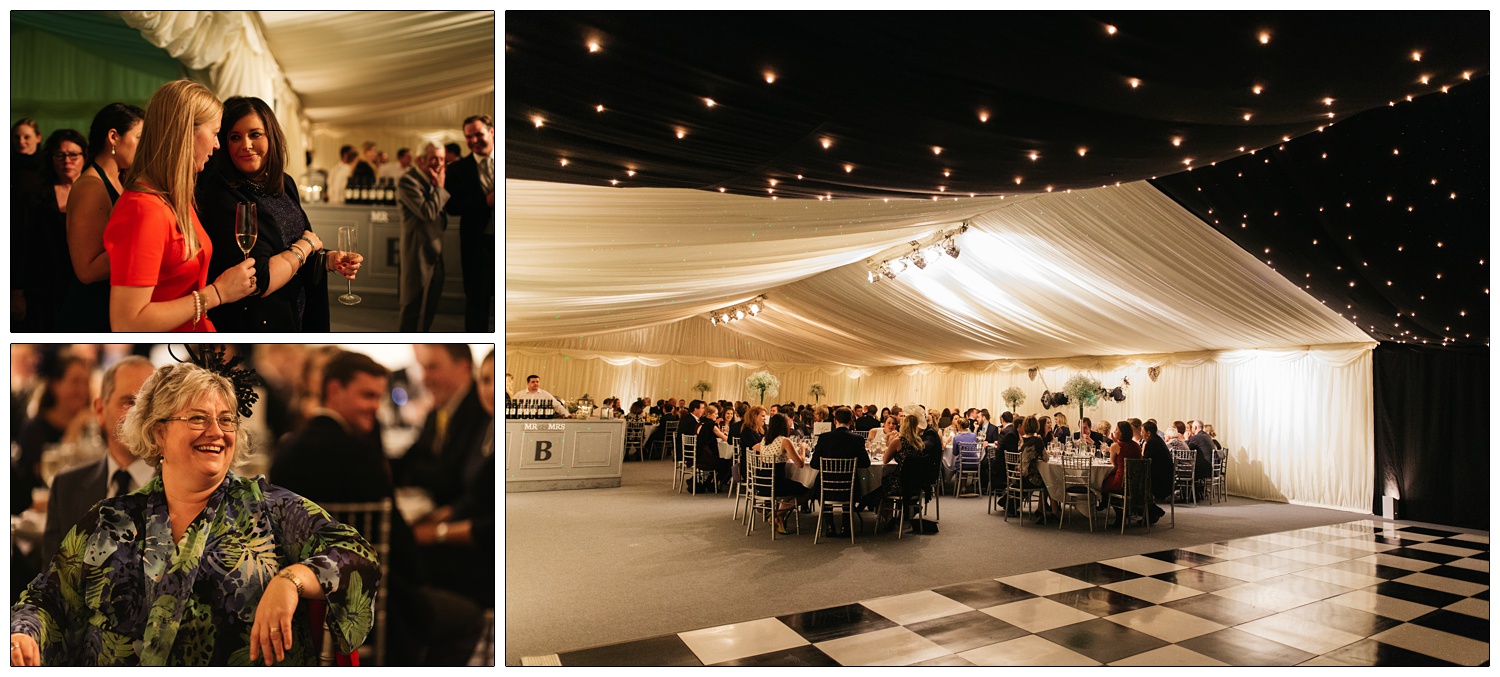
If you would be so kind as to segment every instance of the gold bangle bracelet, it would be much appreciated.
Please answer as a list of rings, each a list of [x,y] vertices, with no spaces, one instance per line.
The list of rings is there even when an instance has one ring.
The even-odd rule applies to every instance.
[[[288,579],[295,585],[298,598],[303,597],[304,592],[304,588],[303,584],[297,576],[288,569],[282,569],[275,576]]]

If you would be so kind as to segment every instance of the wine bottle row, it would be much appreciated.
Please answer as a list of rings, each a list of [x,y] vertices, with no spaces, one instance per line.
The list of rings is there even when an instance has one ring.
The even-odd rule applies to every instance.
[[[515,399],[506,403],[506,419],[550,419],[555,417],[555,411],[550,402],[538,399]]]
[[[345,187],[345,204],[356,205],[396,205],[396,184],[394,180],[389,178],[383,178],[373,182],[368,179],[362,179],[350,178]]]

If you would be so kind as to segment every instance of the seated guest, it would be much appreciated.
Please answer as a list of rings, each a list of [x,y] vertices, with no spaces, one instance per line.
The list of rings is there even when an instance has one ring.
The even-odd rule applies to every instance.
[[[1173,452],[1186,451],[1191,451],[1190,447],[1179,432],[1174,428],[1169,428],[1166,432],[1166,444],[1169,450]]]
[[[975,428],[975,434],[977,439],[987,445],[998,444],[1000,437],[1000,429],[992,423],[987,409],[979,409],[976,413],[977,424]]]
[[[886,464],[893,462],[900,464],[895,471],[884,474],[881,488],[863,500],[874,504],[886,496],[898,496],[907,497],[924,495],[940,476],[942,444],[940,436],[927,422],[929,417],[922,406],[914,406],[902,421],[899,435],[893,437],[882,460]],[[896,529],[902,515],[892,514],[880,530],[887,531]]]
[[[953,424],[956,431],[952,439],[950,448],[952,453],[954,468],[956,468],[959,461],[961,444],[973,444],[978,448],[978,441],[975,433],[969,431],[969,420],[962,417],[955,416],[953,419]]]
[[[1222,444],[1217,440],[1215,432],[1211,424],[1204,424],[1203,429],[1210,436],[1216,451],[1216,455],[1219,460],[1223,460],[1226,456],[1226,453]]]
[[[864,408],[863,414],[857,417],[853,426],[854,430],[858,432],[865,432],[882,427],[879,417],[877,419],[874,404]]]
[[[807,438],[812,435],[813,425],[816,421],[814,411],[810,408],[799,410],[797,417],[795,432]]]
[[[704,412],[705,403],[701,400],[694,399],[681,412],[676,432],[678,438],[674,441],[674,460],[681,460],[683,449],[681,441],[684,437],[698,437],[702,423],[701,418]]]
[[[1210,477],[1211,473],[1211,464],[1216,452],[1212,439],[1203,428],[1202,420],[1193,420],[1191,424],[1192,436],[1188,438],[1187,442],[1190,448],[1196,452],[1195,478],[1202,479]],[[1198,490],[1199,496],[1201,500],[1201,483]]]
[[[883,424],[890,415],[890,409],[886,407],[882,407],[879,414],[878,418]]]
[[[801,451],[789,438],[791,434],[792,426],[790,416],[782,414],[772,417],[760,450],[761,455],[769,455],[776,466],[775,485],[775,494],[780,501],[774,513],[773,524],[778,533],[788,533],[783,520],[787,513],[801,503],[806,493],[806,487],[785,475],[784,464],[789,461],[799,468],[805,467],[806,463]]]
[[[811,464],[817,469],[820,458],[852,458],[857,460],[856,467],[869,467],[870,459],[864,448],[866,440],[854,434],[849,427],[853,420],[852,411],[846,407],[840,407],[833,412],[833,429],[819,437],[811,455]]]
[[[1003,458],[1003,452],[1018,452],[1020,438],[1013,413],[1006,411],[1001,415],[1005,425],[999,433],[997,457]]]
[[[1128,419],[1131,423],[1134,431],[1133,439],[1144,451],[1145,437],[1142,419],[1132,417]]]
[[[1068,425],[1067,416],[1061,412],[1057,412],[1053,418],[1055,424],[1052,431],[1051,438],[1059,442],[1065,442],[1073,437]]]
[[[641,400],[637,400],[631,406],[629,411],[625,417],[627,424],[644,424],[646,419],[645,410],[645,402]]]
[[[952,424],[954,416],[950,410],[946,408],[942,409],[937,422],[937,428],[942,429],[949,428]]]
[[[1164,442],[1166,438],[1165,431],[1158,429],[1157,434],[1158,438],[1159,436]],[[1156,419],[1151,418],[1147,421],[1154,424],[1157,423]]]
[[[1116,424],[1115,430],[1112,438],[1114,442],[1110,449],[1114,470],[1104,481],[1100,490],[1102,499],[1107,494],[1120,492],[1123,486],[1125,472],[1124,467],[1124,461],[1128,458],[1143,458],[1141,447],[1134,441],[1135,432],[1130,421],[1122,420]],[[1111,526],[1119,526],[1118,521],[1123,515],[1111,520]],[[1101,511],[1107,507],[1107,502],[1102,502],[1097,508]]]
[[[104,439],[106,450],[105,457],[57,474],[52,481],[41,551],[42,562],[50,562],[66,533],[100,500],[124,495],[146,484],[155,475],[155,469],[142,460],[132,456],[119,435],[119,423],[134,404],[137,391],[155,369],[143,356],[126,356],[105,370],[101,383],[102,394],[93,401],[92,413]]]
[[[388,370],[368,356],[354,352],[339,351],[322,369],[321,406],[303,430],[293,434],[278,452],[267,473],[279,485],[319,503],[395,501],[390,465],[377,430],[376,414],[387,393]],[[480,632],[481,611],[475,603],[461,596],[429,585],[429,571],[411,529],[400,511],[392,509],[389,539],[388,592],[387,664],[394,665],[464,665]]]
[[[44,378],[37,414],[22,425],[18,441],[19,455],[13,462],[11,476],[11,515],[18,515],[33,505],[33,489],[46,487],[42,480],[41,461],[45,448],[60,442],[70,442],[78,439],[86,422],[90,417],[90,365],[83,357],[69,353],[60,352],[43,362],[41,369]]]
[[[1145,458],[1151,459],[1151,483],[1154,502],[1150,508],[1150,523],[1155,524],[1165,512],[1155,502],[1168,500],[1173,492],[1174,472],[1174,460],[1166,444],[1158,434],[1157,424],[1154,419],[1144,422],[1145,442],[1143,453]]]
[[[720,457],[718,443],[728,441],[728,435],[718,422],[719,410],[717,404],[707,404],[700,420],[695,462],[698,468],[713,474],[714,481],[721,484],[727,481],[731,467],[727,460]],[[705,490],[712,490],[712,487],[700,487],[700,491]]]
[[[1173,422],[1172,426],[1184,440],[1187,438],[1187,428],[1185,423],[1181,419]]]
[[[1092,423],[1089,417],[1084,417],[1079,419],[1079,432],[1073,435],[1073,438],[1081,444],[1086,444],[1091,447],[1097,448],[1104,443],[1104,437],[1101,433],[1091,430]]]
[[[1036,418],[1030,416],[1021,423],[1020,460],[1019,468],[1022,479],[1022,491],[1042,489],[1042,510],[1034,522],[1042,525],[1048,521],[1049,514],[1060,514],[1060,504],[1056,503],[1045,491],[1045,483],[1040,471],[1040,463],[1045,463],[1045,453],[1046,441],[1040,436],[1040,424]],[[1007,511],[1015,511],[1013,507],[1007,505]]]
[[[484,434],[488,419],[481,404],[473,378],[472,356],[467,344],[419,344],[412,347],[422,371],[423,386],[432,394],[433,408],[426,416],[416,442],[392,464],[396,486],[416,486],[426,491],[436,506],[448,505],[458,498],[464,481],[464,470],[470,451],[477,447],[474,439]]]
[[[1039,433],[1045,443],[1050,443],[1054,438],[1052,427],[1052,418],[1042,415],[1037,418],[1040,429]]]
[[[745,478],[744,469],[746,461],[745,452],[751,450],[759,452],[766,430],[768,412],[764,407],[757,405],[748,408],[745,419],[740,430],[739,444],[736,450],[736,462],[740,468],[738,476],[742,482]]]
[[[265,481],[240,478],[230,467],[244,464],[252,453],[239,416],[252,411],[230,379],[190,363],[159,368],[148,378],[121,424],[120,434],[131,453],[161,471],[138,491],[97,503],[74,527],[43,575],[30,582],[11,611],[12,665],[247,665],[258,662],[316,666],[318,659],[307,614],[297,612],[302,599],[325,600],[332,639],[339,652],[352,653],[366,640],[374,617],[371,610],[382,573],[373,546],[352,527],[337,522],[310,500]]]
[[[1113,438],[1111,432],[1111,423],[1107,420],[1102,420],[1100,423],[1099,431],[1102,436],[1104,445],[1110,445]]]

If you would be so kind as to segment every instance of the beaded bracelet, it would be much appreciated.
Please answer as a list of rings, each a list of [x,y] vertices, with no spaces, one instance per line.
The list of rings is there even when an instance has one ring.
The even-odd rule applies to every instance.
[[[195,308],[193,322],[195,329],[201,320],[202,314],[202,301],[201,296],[198,290],[193,290],[192,292],[194,300]]]

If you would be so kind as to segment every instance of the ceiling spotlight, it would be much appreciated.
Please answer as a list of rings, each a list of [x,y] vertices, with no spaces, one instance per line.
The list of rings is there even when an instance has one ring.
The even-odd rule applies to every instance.
[[[1270,32],[1263,31],[1259,34],[1258,39],[1261,44],[1268,44],[1270,40]]]
[[[1415,51],[1411,54],[1414,61],[1420,62],[1421,58],[1421,51]]]
[[[958,258],[960,254],[960,249],[956,242],[956,239],[951,235],[943,241],[943,248],[944,252],[954,259]]]
[[[712,326],[717,326],[718,322],[718,318],[714,316],[710,316],[710,321]]]
[[[844,164],[844,169],[846,173],[851,173],[854,167],[850,164]]]
[[[1078,150],[1078,154],[1082,157],[1086,155],[1087,149],[1086,147],[1079,147]]]
[[[717,103],[711,98],[705,98],[704,100],[707,107],[713,108]]]
[[[776,78],[776,74],[772,71],[768,70],[763,73],[764,80],[769,84],[774,82]]]
[[[603,112],[605,108],[602,104],[600,104],[596,106],[596,112]]]
[[[983,123],[988,121],[989,117],[989,112],[986,110],[980,110],[978,113],[978,119]]]
[[[1128,81],[1129,86],[1132,88],[1138,88],[1141,83],[1140,79],[1136,78],[1130,78]]]
[[[919,269],[925,269],[927,262],[925,257],[922,251],[916,251],[911,256],[912,263]]]
[[[1429,75],[1422,75],[1419,79],[1420,83],[1425,85],[1429,83]]]
[[[873,270],[867,272],[867,282],[872,283],[877,279]]]
[[[532,121],[535,127],[540,128],[544,123],[544,119],[540,116],[533,116]]]
[[[1252,88],[1252,92],[1257,95],[1261,94],[1264,88],[1260,85],[1254,85]]]
[[[888,262],[880,264],[879,272],[888,279],[894,280],[898,274]]]
[[[681,128],[677,128],[675,131],[676,138],[681,139],[685,138],[685,130]]]
[[[590,53],[594,53],[599,52],[601,48],[600,44],[597,40],[593,40],[588,42],[587,46]]]
[[[1462,74],[1463,79],[1466,80],[1470,80],[1471,78],[1472,72],[1470,71],[1464,71]]]
[[[566,167],[569,163],[569,162],[566,158],[562,158],[561,160],[560,158],[560,165],[564,167]]]
[[[1171,141],[1173,147],[1180,146],[1182,141],[1181,137],[1173,137]]]
[[[932,150],[935,155],[940,155],[943,149],[938,146],[934,146],[933,145]]]
[[[826,149],[830,148],[832,143],[831,139],[827,137],[820,138],[820,142],[823,148]]]
[[[1027,156],[1033,161],[1039,160],[1039,153],[1033,151]]]
[[[741,309],[735,309],[735,319],[738,320],[743,319],[745,312]]]
[[[1112,25],[1106,25],[1105,29],[1108,35],[1115,35],[1117,32],[1117,28]]]
[[[1322,101],[1325,105],[1329,105],[1330,107],[1334,100],[1334,99],[1330,97],[1325,97]]]
[[[726,322],[726,324],[729,320],[729,316],[727,312],[720,315],[720,321],[722,322]]]
[[[1250,113],[1245,113],[1243,116],[1243,120],[1248,122],[1252,118],[1252,114]]]

